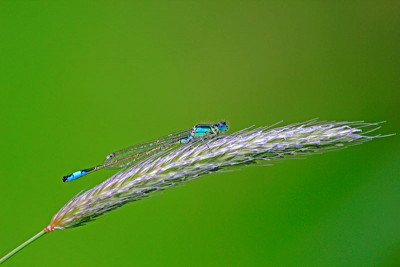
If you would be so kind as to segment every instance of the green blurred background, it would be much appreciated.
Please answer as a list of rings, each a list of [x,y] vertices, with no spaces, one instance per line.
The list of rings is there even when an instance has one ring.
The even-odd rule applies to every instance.
[[[323,120],[364,120],[370,122],[386,120],[381,133],[400,133],[400,1],[394,1],[152,1],[9,1],[0,1],[0,205],[0,256],[4,254],[46,226],[55,212],[79,191],[89,188],[109,177],[113,172],[103,171],[74,183],[62,184],[61,177],[73,171],[99,163],[112,151],[203,122],[228,121],[232,132],[254,124],[261,126],[282,120],[286,123],[298,122],[318,117]],[[83,227],[48,234],[8,261],[8,266],[285,266],[400,266],[400,143],[398,135],[339,151],[309,157],[305,160],[282,161],[270,167],[249,167],[237,172],[210,175],[162,193],[155,197],[127,205]]]

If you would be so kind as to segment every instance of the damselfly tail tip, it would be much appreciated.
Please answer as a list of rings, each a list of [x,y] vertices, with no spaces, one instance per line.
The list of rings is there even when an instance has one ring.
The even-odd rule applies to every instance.
[[[68,177],[70,176],[64,176],[62,179],[63,182],[67,182],[68,181]]]

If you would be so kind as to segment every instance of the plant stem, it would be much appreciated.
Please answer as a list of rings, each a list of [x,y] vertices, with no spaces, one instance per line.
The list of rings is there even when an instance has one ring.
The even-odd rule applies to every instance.
[[[28,245],[40,237],[44,234],[47,233],[43,230],[37,234],[26,241],[10,252],[6,255],[0,259],[0,264],[4,263],[6,260]]]

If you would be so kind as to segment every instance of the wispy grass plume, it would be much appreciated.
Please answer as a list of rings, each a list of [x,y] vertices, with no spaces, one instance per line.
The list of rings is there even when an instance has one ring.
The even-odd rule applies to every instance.
[[[72,199],[58,212],[54,216],[45,230],[50,231],[80,226],[111,210],[119,207],[128,202],[139,200],[148,196],[153,192],[163,190],[167,188],[193,179],[205,174],[222,171],[230,168],[253,164],[278,158],[293,157],[300,155],[313,154],[361,143],[380,136],[368,136],[362,133],[362,128],[377,125],[377,123],[351,122],[322,122],[310,121],[305,123],[300,123],[272,129],[268,127],[262,127],[254,129],[246,129],[230,135],[225,135],[205,142],[199,141],[193,144],[181,146],[175,150],[158,154],[116,174],[107,180],[91,189],[79,194]]]
[[[275,128],[271,126],[252,129],[248,128],[232,134],[180,146],[174,150],[168,150],[152,156],[130,167],[119,172],[95,187],[77,195],[62,207],[54,216],[48,226],[36,235],[0,259],[0,264],[27,245],[47,232],[80,226],[100,216],[129,202],[135,201],[148,197],[152,193],[196,178],[203,175],[273,160],[279,158],[287,158],[319,153],[334,150],[361,143],[383,136],[379,135],[371,136],[366,134],[380,127],[364,132],[365,127],[372,128],[380,123],[348,122],[320,122],[312,121]]]

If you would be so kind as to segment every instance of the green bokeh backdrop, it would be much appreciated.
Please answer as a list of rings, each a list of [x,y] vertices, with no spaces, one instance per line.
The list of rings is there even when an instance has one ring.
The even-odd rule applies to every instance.
[[[113,172],[103,171],[74,183],[62,184],[61,177],[79,168],[89,167],[102,161],[105,155],[117,149],[189,127],[197,123],[227,120],[234,132],[250,125],[267,125],[281,120],[291,123],[318,117],[324,120],[364,120],[370,122],[386,120],[382,133],[400,133],[399,103],[400,97],[400,1],[394,1],[101,1],[9,1],[0,1],[0,256],[4,254],[46,226],[55,212],[75,194],[108,178]],[[377,140],[341,151],[309,157],[305,160],[282,161],[270,167],[249,167],[237,172],[210,175],[162,193],[153,198],[127,205],[83,227],[48,234],[8,261],[7,266],[283,266],[291,265],[310,266],[394,266],[400,264],[400,145],[399,136]]]

